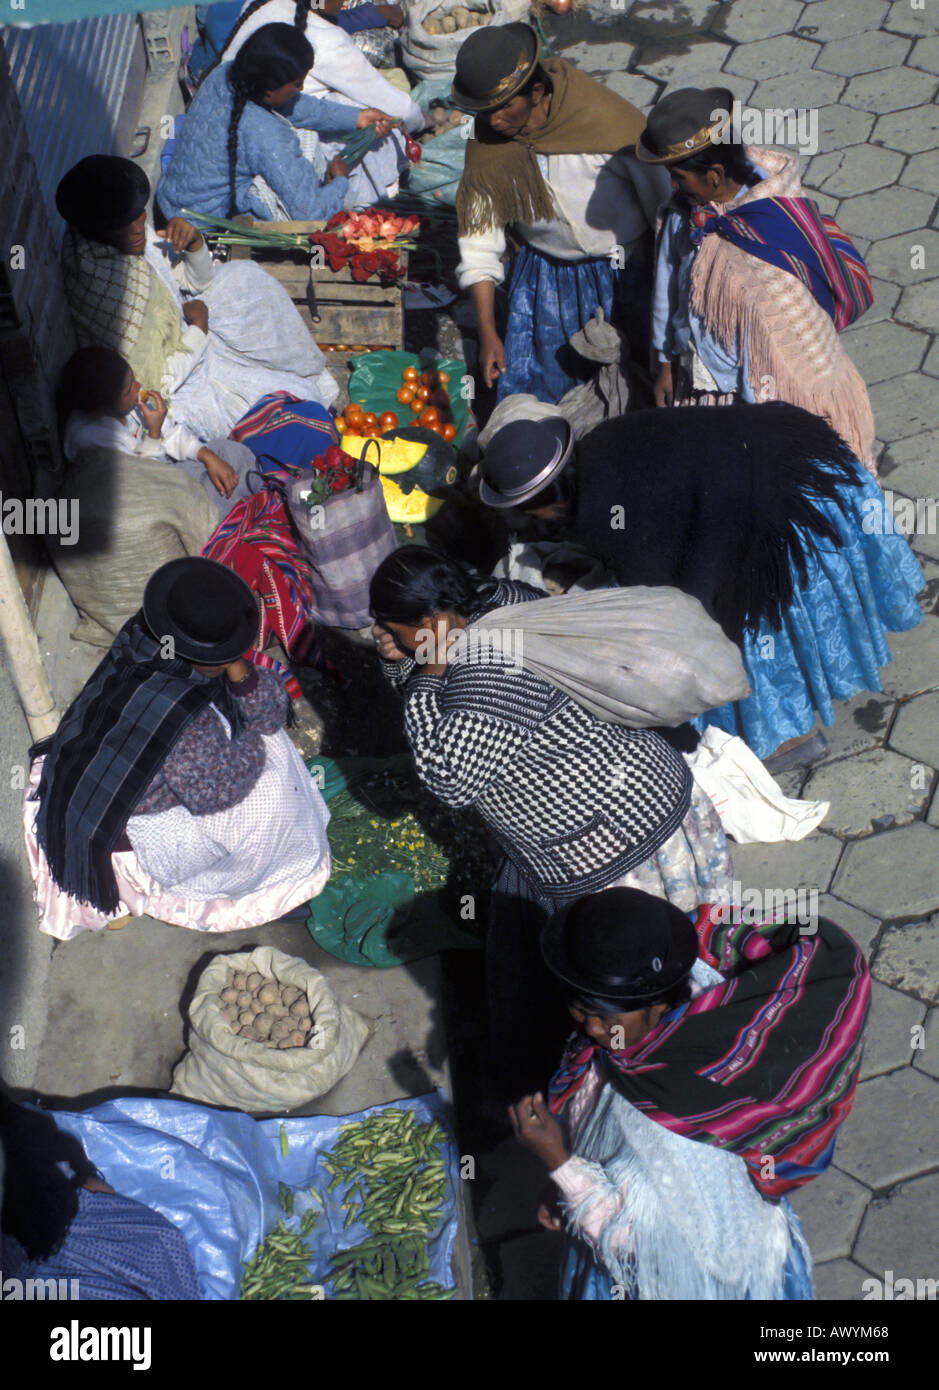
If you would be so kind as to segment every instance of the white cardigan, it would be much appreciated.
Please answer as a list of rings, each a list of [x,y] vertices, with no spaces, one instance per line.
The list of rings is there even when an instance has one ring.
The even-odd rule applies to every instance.
[[[418,131],[424,128],[425,119],[419,108],[408,95],[388,81],[369,61],[345,31],[312,11],[308,15],[305,33],[314,50],[314,64],[302,88],[308,95],[347,102],[360,108],[375,107],[404,122],[409,131]],[[244,25],[222,54],[224,62],[233,59],[246,39],[263,26],[273,23],[294,24],[295,0],[269,0]]]
[[[537,155],[539,167],[555,201],[559,217],[549,221],[516,224],[517,232],[534,248],[560,260],[573,261],[610,254],[619,245],[628,259],[629,247],[655,222],[659,208],[668,200],[671,191],[669,176],[664,167],[641,164],[632,153],[620,153],[614,155],[594,154]],[[462,289],[485,280],[501,283],[504,277],[505,228],[495,226],[486,231],[459,238],[461,258],[456,272]]]

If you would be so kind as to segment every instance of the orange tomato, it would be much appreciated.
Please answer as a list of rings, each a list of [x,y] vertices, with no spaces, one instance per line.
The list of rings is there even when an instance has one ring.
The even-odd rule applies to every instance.
[[[446,422],[442,428],[443,438],[448,442],[452,442],[457,434],[456,426],[451,422]]]
[[[420,377],[422,384],[426,386],[431,387],[436,384],[437,374],[434,369],[426,369],[420,373]]]
[[[355,403],[350,403],[345,409],[343,413],[346,422],[354,427],[362,422],[365,413],[363,407]]]
[[[397,400],[402,404],[410,404],[414,398],[414,388],[411,386],[403,386],[397,390],[396,395]]]
[[[445,387],[449,384],[450,378],[449,374],[445,371],[437,372],[437,380],[440,385]]]
[[[380,431],[383,433],[398,427],[399,421],[397,414],[392,411],[384,411],[379,418]]]
[[[377,422],[375,423],[364,423],[361,428],[361,435],[367,438],[372,438],[377,436],[379,432],[379,428]]]
[[[347,422],[342,415],[335,417],[334,424],[340,436],[348,432],[347,427]]]
[[[364,416],[363,423],[367,426],[378,426],[378,416],[373,412],[367,412]]]
[[[404,382],[415,383],[420,380],[420,373],[416,367],[410,366],[404,369],[402,373],[402,378]]]
[[[422,426],[431,426],[429,425],[440,423],[439,411],[434,406],[429,406],[421,412],[418,423]]]
[[[424,408],[424,402],[414,399],[409,402],[409,408],[413,415],[419,415]]]
[[[415,395],[417,400],[425,403],[430,400],[431,391],[430,387],[426,385],[422,385],[416,389]]]

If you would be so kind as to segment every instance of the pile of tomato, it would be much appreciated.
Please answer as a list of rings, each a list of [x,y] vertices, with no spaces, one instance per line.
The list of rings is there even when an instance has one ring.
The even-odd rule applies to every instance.
[[[408,422],[436,432],[447,442],[454,441],[457,431],[451,415],[451,398],[447,389],[450,379],[447,372],[429,368],[422,371],[410,365],[403,370],[401,387],[396,392],[398,402],[410,411],[411,418]],[[364,405],[352,401],[335,421],[339,433],[373,438],[399,426],[399,415],[393,411],[385,411],[380,415],[367,411]]]

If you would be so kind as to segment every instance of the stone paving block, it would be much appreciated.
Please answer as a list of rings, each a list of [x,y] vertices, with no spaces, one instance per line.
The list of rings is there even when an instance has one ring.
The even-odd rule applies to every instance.
[[[933,376],[939,376],[939,339],[933,345],[922,365],[922,371]]]
[[[916,36],[930,36],[936,33],[936,16],[934,7],[927,3],[919,3],[915,9],[909,0],[893,0],[883,28],[895,33]]]
[[[923,1299],[936,1297],[936,1282],[910,1290],[896,1282],[901,1279],[935,1281],[939,1275],[937,1264],[937,1240],[939,1236],[939,1174],[933,1173],[905,1183],[887,1197],[873,1200],[864,1216],[854,1252],[854,1259],[884,1282],[884,1296],[897,1298],[901,1292]]]
[[[853,1243],[871,1195],[868,1189],[846,1174],[832,1167],[817,1179],[790,1194],[790,1202],[801,1222],[815,1263],[850,1256]]]
[[[918,558],[926,580],[926,586],[917,597],[917,601],[924,614],[932,614],[936,612],[939,605],[939,562],[918,554]]]
[[[635,73],[615,72],[604,74],[602,78],[604,85],[629,101],[638,108],[645,111],[654,103],[658,89],[657,84]]]
[[[560,56],[576,65],[580,69],[590,74],[610,72],[625,72],[632,62],[637,51],[634,45],[620,42],[596,43],[581,42],[559,50]]]
[[[806,6],[796,32],[823,42],[850,37],[868,30],[878,30],[889,7],[885,0],[819,0],[809,8]]]
[[[820,895],[827,891],[842,848],[841,843],[832,836],[815,832],[802,841],[770,844],[733,844],[732,849],[735,876],[745,889],[759,889],[765,892],[792,889],[817,889]]]
[[[684,51],[676,53],[675,45],[661,44],[643,44],[633,66],[645,75],[660,81],[668,81],[677,75],[680,79],[677,86],[721,85],[731,87],[729,82],[711,84],[702,82],[700,74],[719,74],[730,51],[727,45],[708,38],[698,40],[692,39],[683,42],[680,46]]]
[[[910,1065],[915,1055],[913,1048],[914,1029],[923,1023],[926,1005],[874,979],[872,983],[871,1010],[867,1025],[861,1074],[862,1080]]]
[[[846,76],[850,76],[881,69],[900,67],[910,46],[910,40],[901,36],[879,32],[859,34],[844,40],[834,40],[825,44],[815,63],[815,68]]]
[[[872,285],[874,293],[874,302],[860,321],[861,325],[890,319],[901,292],[900,286],[872,277]]]
[[[741,44],[749,45],[755,40],[763,40],[776,35],[790,34],[795,26],[803,7],[800,0],[746,0],[746,4],[722,5],[719,13],[711,26],[712,32]]]
[[[937,403],[935,386],[929,378],[916,373],[909,373],[876,385],[871,389],[870,395],[878,436],[889,442],[926,432],[935,424]]]
[[[907,60],[907,65],[926,70],[939,76],[939,37],[918,38]]]
[[[936,865],[939,860],[939,832],[921,821],[898,829],[849,843],[831,885],[832,893],[873,916],[883,919],[923,915],[939,908],[939,881],[936,874]],[[737,878],[743,878],[738,867]],[[892,978],[885,983],[896,983]]]
[[[871,139],[890,148],[912,154],[934,148],[939,144],[939,110],[931,103],[879,116],[876,122]]]
[[[838,1167],[870,1188],[882,1189],[916,1176],[935,1165],[937,1122],[939,1118],[939,1089],[931,1078],[909,1068],[898,1073],[873,1078],[859,1084],[853,1109],[837,1140],[836,1153]]]
[[[939,826],[939,787],[934,794],[932,803],[927,818],[927,824],[934,826]]]
[[[870,1277],[868,1273],[849,1259],[839,1259],[815,1265],[813,1272],[816,1301],[859,1301],[863,1298],[862,1289],[864,1281]]]
[[[888,446],[881,470],[881,480],[889,480],[889,486],[910,497],[923,496],[939,492],[939,429],[933,429],[918,435],[895,441]]]
[[[939,996],[939,915],[928,920],[900,923],[885,929],[878,946],[872,969],[874,976],[887,985],[913,993],[928,1003],[934,1003]],[[935,839],[935,831],[923,825],[924,832]],[[934,873],[938,861],[934,858],[930,867]],[[939,883],[936,887],[939,897]]]
[[[896,310],[896,316],[902,323],[914,325],[933,333],[939,332],[939,277],[907,288],[903,292]],[[901,194],[903,189],[886,190],[892,193]]]
[[[913,1066],[939,1080],[939,1007],[928,1010],[925,1024],[922,1048],[913,1048]]]
[[[913,761],[883,748],[874,748],[832,763],[825,763],[813,770],[804,789],[805,799],[830,801],[831,805],[824,822],[825,828],[838,835],[850,837],[867,836],[875,831],[908,824],[925,813],[932,793],[932,775],[926,774],[926,786],[911,786]]]
[[[811,68],[818,52],[817,45],[787,34],[746,43],[734,49],[724,66],[727,72],[760,79]]]
[[[821,108],[818,112],[818,150],[842,150],[852,145],[866,142],[873,124],[874,118],[872,113],[855,109],[843,104],[833,104]]]
[[[822,894],[819,899],[818,908],[819,916],[828,918],[847,932],[861,948],[866,958],[870,957],[872,945],[881,926],[880,922],[857,908],[841,901],[830,894]]]
[[[858,108],[868,113],[884,114],[915,106],[933,99],[936,87],[935,76],[914,68],[905,67],[900,69],[886,69],[860,75],[850,79],[842,96],[842,101],[849,107]]]
[[[939,264],[939,232],[927,228],[914,234],[906,233],[879,241],[875,245],[868,260],[868,265],[873,275],[898,285],[907,285],[923,283],[932,277],[932,268]]]
[[[821,109],[838,103],[845,79],[835,74],[819,72],[814,69],[807,69],[768,78],[759,82],[749,99],[751,105],[761,108],[784,108],[795,107]]]
[[[919,369],[929,344],[929,338],[924,334],[897,324],[885,321],[868,321],[866,315],[858,324],[842,335],[843,344],[868,386]],[[842,226],[850,233],[850,221],[839,219]],[[848,205],[860,200],[850,199]]]
[[[677,4],[663,7],[660,0],[650,0],[650,2],[633,4],[628,14],[629,31],[643,41],[660,42],[669,38],[689,34],[697,34],[713,27],[713,20],[723,7],[714,0],[682,0]]]
[[[939,691],[916,697],[901,707],[890,735],[889,747],[899,753],[935,768],[939,767]]]
[[[835,707],[835,723],[833,728],[824,730],[829,750],[823,766],[828,766],[834,759],[880,746],[884,743],[896,702],[885,697],[862,691],[850,701],[838,702]]]
[[[897,152],[865,144],[850,147],[844,154],[837,168],[827,176],[820,186],[823,191],[833,196],[846,197],[868,193],[891,185],[896,181],[903,163],[902,156]]]
[[[803,189],[813,192],[821,189],[825,182],[839,170],[844,158],[845,151],[839,150],[832,150],[813,156],[803,170],[802,179]]]
[[[913,492],[911,486],[913,479],[909,471],[903,477],[903,470],[898,470],[898,475],[891,474],[884,483],[885,512],[877,518],[877,526],[883,526],[885,534],[895,534],[905,537],[921,564],[924,557],[939,559],[939,500],[933,488],[920,492]],[[866,516],[861,525],[869,525]]]
[[[902,187],[895,186],[846,198],[841,205],[839,219],[852,236],[856,234],[872,241],[925,226],[935,200],[933,195]]]
[[[911,696],[939,687],[939,619],[929,616],[920,626],[907,632],[888,634],[888,642],[894,659],[882,672],[883,694],[896,697]]]

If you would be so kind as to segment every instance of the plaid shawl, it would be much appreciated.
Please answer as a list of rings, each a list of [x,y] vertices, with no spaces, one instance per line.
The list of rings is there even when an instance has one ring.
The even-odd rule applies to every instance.
[[[243,724],[227,678],[207,679],[195,673],[190,663],[180,658],[164,659],[160,643],[151,635],[139,612],[124,625],[109,651],[63,717],[54,735],[31,748],[31,757],[45,756],[36,798],[41,802],[36,824],[37,837],[57,886],[68,895],[109,914],[118,908],[119,896],[111,861],[112,850],[139,800],[188,723],[211,703],[221,710],[236,733]]]
[[[303,661],[314,639],[312,620],[312,570],[296,539],[283,496],[266,486],[258,494],[237,502],[209,539],[202,554],[225,565],[240,575],[261,599],[262,621],[255,648],[244,655],[254,664],[276,670],[283,678],[292,699],[300,699],[302,692],[296,679],[283,666],[264,654],[263,649],[274,636],[289,657]]]
[[[701,906],[696,921],[703,959],[726,975],[726,981],[666,1015],[642,1041],[619,1053],[604,1053],[581,1035],[574,1037],[550,1086],[550,1108],[557,1113],[582,1084],[596,1053],[603,1059],[609,1082],[635,1106],[668,1129],[696,1141],[725,1147],[745,1159],[752,1180],[765,1198],[776,1199],[822,1173],[831,1161],[837,1131],[851,1110],[857,1083],[870,993],[870,974],[860,949],[846,933],[829,921],[819,920],[817,934],[801,937],[798,925],[765,923],[755,927],[733,922],[731,908]]]
[[[802,281],[833,320],[838,333],[861,316],[874,301],[871,278],[863,258],[834,219],[822,213],[815,202],[805,197],[760,198],[741,207],[737,212],[720,215],[711,204],[692,211],[692,241],[697,245],[707,234],[716,233],[752,255],[790,273]]]

